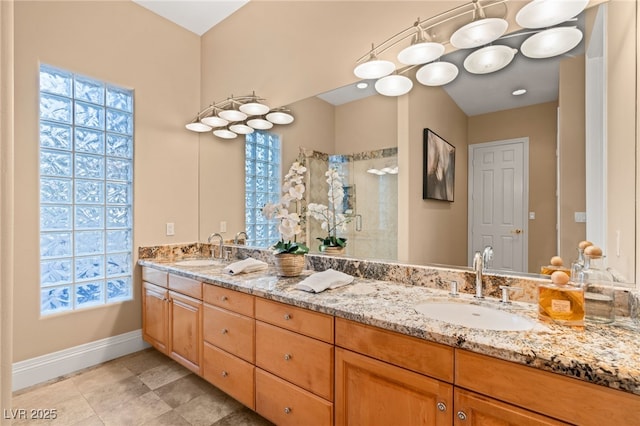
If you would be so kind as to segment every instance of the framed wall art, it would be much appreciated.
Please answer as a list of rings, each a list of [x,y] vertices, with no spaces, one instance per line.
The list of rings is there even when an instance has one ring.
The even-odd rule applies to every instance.
[[[455,168],[455,147],[443,139],[430,129],[424,129],[423,136],[424,152],[423,195],[423,199],[432,199],[453,202],[454,198]]]

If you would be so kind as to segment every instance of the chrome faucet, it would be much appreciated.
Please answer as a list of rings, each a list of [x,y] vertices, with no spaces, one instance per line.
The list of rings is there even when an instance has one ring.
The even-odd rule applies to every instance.
[[[219,248],[219,258],[222,259],[223,257],[223,243],[224,241],[222,235],[218,233],[213,233],[209,235],[208,239],[208,243],[211,244],[211,242],[214,238],[218,237],[220,239]],[[211,257],[215,259],[214,251],[212,248],[211,253]]]
[[[240,235],[244,235],[245,239],[244,238],[245,245],[248,238],[248,236],[246,232],[245,231],[241,231],[237,233],[236,234],[234,240],[234,244],[239,244],[239,239]]]
[[[484,298],[483,291],[483,276],[484,270],[486,266],[493,257],[493,250],[491,246],[486,246],[482,252],[478,251],[475,252],[473,260],[473,268],[476,274],[475,281],[475,298]]]

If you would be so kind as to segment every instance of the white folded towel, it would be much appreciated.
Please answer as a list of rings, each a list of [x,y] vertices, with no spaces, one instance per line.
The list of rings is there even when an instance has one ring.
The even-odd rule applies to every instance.
[[[322,272],[318,272],[311,275],[299,283],[295,285],[296,289],[317,293],[321,292],[327,289],[334,289],[351,283],[354,279],[354,277],[344,273],[332,269],[328,269]]]
[[[232,275],[243,273],[258,272],[256,271],[264,270],[268,268],[268,263],[252,258],[246,258],[246,259],[232,263],[226,266],[223,270],[223,272],[229,273]]]

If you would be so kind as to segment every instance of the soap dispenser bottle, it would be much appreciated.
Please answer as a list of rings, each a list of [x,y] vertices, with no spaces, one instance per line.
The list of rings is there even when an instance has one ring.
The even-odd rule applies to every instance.
[[[538,284],[538,318],[543,321],[555,323],[572,327],[580,330],[584,330],[585,316],[585,295],[583,286],[579,283],[570,282],[570,278],[565,272],[557,271],[551,275],[551,282]]]

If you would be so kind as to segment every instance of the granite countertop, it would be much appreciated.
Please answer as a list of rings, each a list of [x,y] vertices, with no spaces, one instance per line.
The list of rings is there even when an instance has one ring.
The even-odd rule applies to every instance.
[[[456,298],[451,298],[446,291],[437,289],[378,280],[358,278],[350,285],[316,294],[294,289],[295,284],[314,272],[306,269],[300,277],[290,278],[278,277],[272,267],[264,271],[232,276],[222,271],[224,265],[202,266],[180,266],[171,261],[140,259],[139,265],[151,267],[204,282],[344,318],[408,335],[561,374],[604,386],[640,395],[640,332],[630,319],[622,319],[611,325],[588,324],[584,332],[554,324],[541,323],[537,319],[537,305],[518,301],[505,306],[492,297],[479,301],[469,294],[462,294]],[[427,300],[457,301],[483,305],[518,314],[536,321],[535,329],[528,331],[494,331],[470,328],[430,319],[414,310],[416,304]]]

